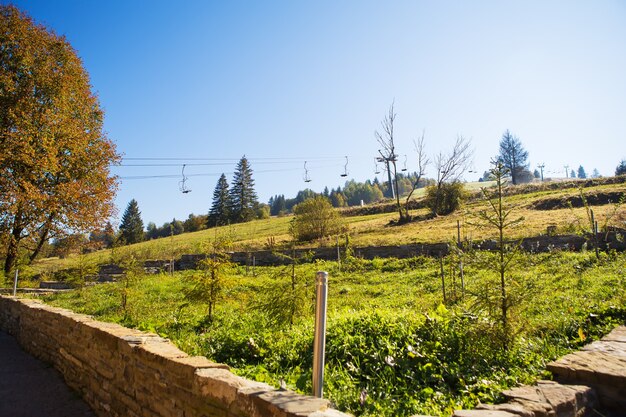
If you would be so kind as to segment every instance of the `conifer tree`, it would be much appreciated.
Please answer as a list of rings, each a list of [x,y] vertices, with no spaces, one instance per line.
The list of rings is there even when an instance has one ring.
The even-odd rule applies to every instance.
[[[229,192],[229,187],[225,175],[222,173],[216,185],[213,195],[213,201],[207,220],[207,227],[214,227],[228,224],[229,216],[230,197]]]
[[[578,178],[584,179],[588,177],[587,176],[585,171],[582,165],[580,165],[578,169]]]
[[[127,244],[134,244],[142,241],[144,236],[144,226],[141,217],[141,213],[139,210],[136,199],[132,199],[129,203],[123,215],[119,229],[121,234],[120,238]]]
[[[250,221],[256,217],[256,208],[258,201],[256,193],[254,189],[254,181],[252,177],[252,170],[247,159],[244,155],[239,162],[236,169],[232,183],[232,187],[230,191],[230,204],[229,209],[231,221],[235,223]]]

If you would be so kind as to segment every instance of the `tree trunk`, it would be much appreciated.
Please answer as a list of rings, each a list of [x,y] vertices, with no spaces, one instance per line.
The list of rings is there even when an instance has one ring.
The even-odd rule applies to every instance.
[[[50,226],[54,218],[54,213],[50,213],[41,233],[36,247],[32,254],[29,257],[29,265],[36,259],[42,248],[44,244],[48,239],[49,234],[50,230]]]
[[[4,268],[5,275],[9,274],[13,268],[16,262],[18,255],[18,251],[19,243],[21,239],[22,228],[14,228],[10,236],[9,241],[7,246],[7,250]]]

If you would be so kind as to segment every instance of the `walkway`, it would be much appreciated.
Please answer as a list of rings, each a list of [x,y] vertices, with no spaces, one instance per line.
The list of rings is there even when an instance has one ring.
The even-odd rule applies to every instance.
[[[65,384],[62,377],[55,369],[24,352],[13,337],[0,330],[0,416],[13,417],[95,417],[95,415],[77,393]]]

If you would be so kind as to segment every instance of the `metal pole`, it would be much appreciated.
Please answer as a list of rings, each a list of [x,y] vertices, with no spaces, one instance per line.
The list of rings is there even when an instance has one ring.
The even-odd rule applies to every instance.
[[[315,326],[314,343],[313,366],[313,394],[315,397],[322,398],[323,394],[324,365],[325,361],[325,344],[326,322],[327,302],[328,272],[321,271],[316,273],[316,311]]]
[[[15,272],[14,283],[13,292],[13,296],[16,296],[17,286],[19,270],[17,268]]]

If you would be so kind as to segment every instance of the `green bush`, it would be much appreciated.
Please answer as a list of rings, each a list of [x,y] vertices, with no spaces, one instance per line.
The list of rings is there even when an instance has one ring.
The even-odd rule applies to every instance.
[[[459,182],[453,182],[451,183],[442,183],[439,188],[435,185],[428,186],[426,189],[426,194],[425,199],[427,207],[434,213],[438,215],[445,215],[450,214],[459,209],[463,201],[466,197],[466,192],[463,183]]]
[[[320,196],[316,196],[305,201],[295,206],[293,210],[294,216],[290,226],[290,232],[295,239],[301,241],[308,241],[338,234],[345,230],[345,225],[337,212],[326,197]]]

